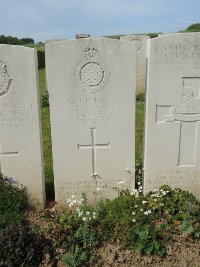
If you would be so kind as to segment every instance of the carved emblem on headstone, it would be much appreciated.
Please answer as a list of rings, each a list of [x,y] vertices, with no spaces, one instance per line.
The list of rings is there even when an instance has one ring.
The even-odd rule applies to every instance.
[[[165,121],[184,121],[188,122],[199,121],[200,119],[200,98],[194,96],[193,88],[189,87],[183,87],[182,92],[182,98],[181,102],[177,105],[176,106],[172,106],[171,109],[170,115],[166,115],[165,118],[166,118]]]
[[[200,77],[183,77],[183,86],[181,90],[181,99],[177,105],[164,105],[166,106],[157,105],[157,123],[169,123],[180,122],[179,143],[178,159],[177,166],[195,166],[196,162],[196,147],[198,135],[198,125],[200,121],[200,102],[199,91]],[[164,114],[163,118],[158,114]],[[196,81],[196,87],[195,84],[195,79]],[[184,84],[187,82],[187,85]]]
[[[5,94],[9,91],[11,85],[12,79],[9,75],[7,71],[7,69],[6,64],[2,61],[0,59],[0,96],[4,95]]]
[[[85,91],[92,93],[102,90],[106,85],[108,83],[109,77],[109,72],[107,67],[100,55],[100,53],[98,49],[93,46],[90,46],[85,49],[83,58],[80,61],[77,65],[75,69],[75,76],[76,80],[81,88]]]

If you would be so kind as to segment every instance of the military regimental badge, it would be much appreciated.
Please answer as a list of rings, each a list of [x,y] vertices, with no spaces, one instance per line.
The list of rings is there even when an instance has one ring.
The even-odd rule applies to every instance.
[[[0,59],[0,96],[2,96],[6,94],[9,90],[11,85],[12,80],[7,71],[7,69],[6,64],[2,61]]]
[[[75,78],[77,82],[82,89],[87,92],[94,93],[101,90],[107,85],[109,78],[109,72],[107,67],[100,55],[100,51],[92,45],[85,49],[83,58],[80,61],[77,65],[75,69]]]

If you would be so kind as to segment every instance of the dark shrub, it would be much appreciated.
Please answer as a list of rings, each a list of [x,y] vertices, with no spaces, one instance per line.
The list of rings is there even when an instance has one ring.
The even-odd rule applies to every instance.
[[[2,177],[4,176],[0,175],[0,229],[1,229],[13,222],[18,223],[21,221],[24,209],[26,208],[28,204],[28,200],[26,191],[24,187],[19,188],[15,186],[12,178]]]
[[[50,257],[53,256],[53,252],[52,245],[49,240],[48,240],[43,236],[39,234],[33,233],[27,225],[23,225],[17,226],[11,223],[7,228],[0,230],[0,267],[14,267],[23,266],[30,267],[32,266],[37,267],[41,262],[44,256],[44,255],[48,253]]]

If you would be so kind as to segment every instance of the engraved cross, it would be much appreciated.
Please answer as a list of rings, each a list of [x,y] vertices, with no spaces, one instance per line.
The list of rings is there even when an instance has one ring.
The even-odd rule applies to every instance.
[[[96,141],[96,128],[90,128],[91,132],[91,144],[85,145],[78,144],[77,147],[79,149],[91,149],[92,151],[92,175],[90,176],[94,177],[98,176],[97,172],[96,163],[96,149],[110,148],[110,142],[105,144],[97,144]]]
[[[177,166],[195,166],[196,160],[196,155],[198,126],[200,121],[200,77],[183,77],[182,99],[179,104],[175,106],[165,105],[157,105],[156,109],[156,123],[165,123],[176,122],[180,124],[179,143],[178,159]]]
[[[2,157],[5,156],[18,156],[19,154],[19,152],[18,151],[10,152],[2,152],[2,147],[0,144],[0,173],[3,174],[2,165]]]

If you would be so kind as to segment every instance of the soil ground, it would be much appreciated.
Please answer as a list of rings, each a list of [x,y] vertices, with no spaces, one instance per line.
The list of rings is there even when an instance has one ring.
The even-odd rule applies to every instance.
[[[167,245],[166,253],[167,252],[165,257],[161,258],[157,256],[143,256],[129,249],[125,250],[121,248],[120,244],[116,243],[112,244],[105,244],[100,247],[96,253],[96,262],[90,267],[142,267],[140,266],[149,267],[200,267],[200,242],[191,237],[184,235],[176,235],[173,242],[174,243]],[[48,209],[43,212],[30,211],[26,213],[26,217],[31,224],[37,226],[45,232],[47,232],[46,230],[54,224],[54,208]],[[62,249],[56,249],[56,261],[57,263],[53,265],[49,256],[50,255],[46,255],[44,260],[40,267],[51,267],[55,266],[60,267],[64,267],[64,264],[59,260],[61,254],[66,252]],[[46,214],[50,215],[48,220]],[[47,237],[52,238],[52,236],[48,236],[48,232]]]

